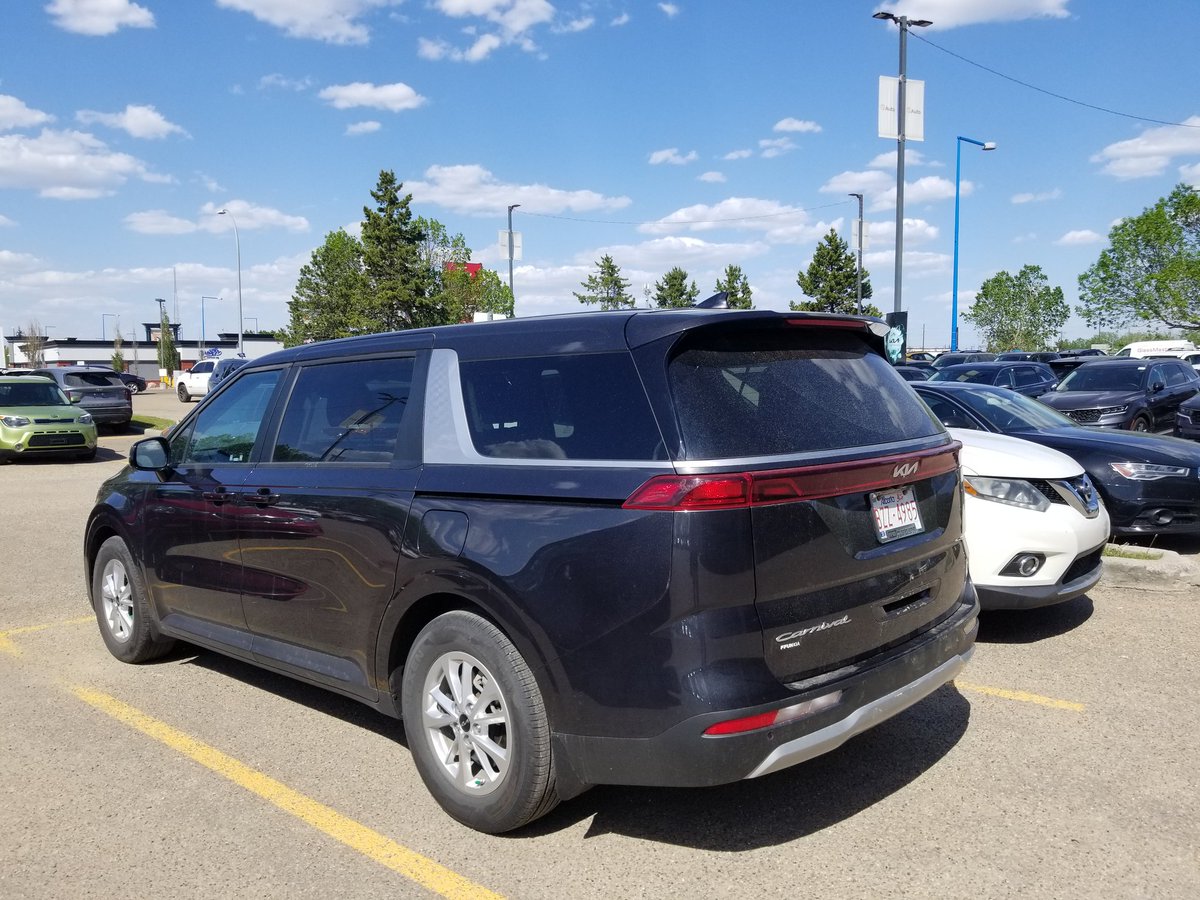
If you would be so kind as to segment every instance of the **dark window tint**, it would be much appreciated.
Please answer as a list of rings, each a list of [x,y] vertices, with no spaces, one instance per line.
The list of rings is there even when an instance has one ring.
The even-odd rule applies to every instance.
[[[1183,387],[1189,385],[1192,380],[1188,373],[1195,373],[1186,367],[1174,365],[1167,367],[1166,374],[1167,377],[1166,384],[1172,387]]]
[[[625,352],[467,362],[460,365],[468,422],[477,452],[490,457],[607,460],[650,460],[664,457],[660,434],[632,360]]]
[[[922,393],[919,395],[925,402],[936,417],[941,421],[970,422],[969,416],[964,411],[948,400],[938,395]]]
[[[398,458],[409,458],[406,424],[414,363],[413,357],[351,361],[309,366],[300,371],[284,413],[272,456],[272,461],[316,461],[349,463],[360,462],[389,463]],[[229,386],[236,390],[243,380]]]
[[[70,404],[56,385],[48,382],[43,384],[23,383],[0,384],[0,407],[60,406]]]
[[[109,374],[101,372],[76,372],[74,373],[64,373],[63,383],[70,387],[124,387],[124,382],[115,374]]]
[[[1031,367],[1022,366],[1016,368],[1015,373],[1016,384],[1020,387],[1028,387],[1036,385],[1045,380],[1042,374],[1037,370]]]
[[[883,358],[872,352],[857,335],[813,328],[736,333],[721,337],[697,336],[670,361],[669,374],[687,459],[701,459],[781,455],[879,444],[933,435],[942,430],[923,405]]]
[[[172,462],[178,464],[190,463],[217,464],[248,462],[279,376],[278,369],[251,374],[224,392],[211,403],[200,409],[185,432],[172,441]]]

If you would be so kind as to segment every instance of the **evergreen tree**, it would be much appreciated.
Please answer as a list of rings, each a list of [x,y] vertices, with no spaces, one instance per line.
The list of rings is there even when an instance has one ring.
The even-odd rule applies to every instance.
[[[730,264],[726,268],[723,277],[716,282],[714,293],[728,292],[727,306],[732,309],[752,309],[752,291],[746,277],[739,266]]]
[[[180,356],[175,346],[173,333],[164,303],[162,310],[160,325],[160,335],[158,345],[158,356],[159,368],[166,371],[168,377],[180,368]]]
[[[790,303],[792,310],[857,314],[857,262],[846,242],[831,228],[816,248],[808,269],[797,274],[797,284],[811,300]],[[872,296],[868,270],[862,269],[862,297],[864,301]],[[863,314],[880,316],[881,312],[875,307],[864,303]]]
[[[635,298],[627,292],[631,282],[620,277],[620,269],[608,254],[596,263],[597,271],[587,277],[581,284],[585,293],[573,292],[582,304],[599,304],[600,309],[607,310],[633,308],[635,304]]]
[[[113,352],[111,359],[111,365],[114,371],[121,372],[125,372],[125,364],[122,349],[122,338],[119,330],[114,339]]]
[[[411,194],[400,196],[401,185],[392,171],[380,171],[377,187],[370,193],[376,207],[365,207],[361,236],[364,269],[368,287],[366,305],[368,317],[375,321],[371,331],[389,331],[441,324],[436,307],[430,303],[430,278],[428,269],[421,258],[420,250],[425,238],[410,208]]]
[[[688,275],[686,271],[676,266],[666,273],[663,279],[656,283],[653,298],[655,306],[659,308],[684,308],[693,306],[698,298],[699,290],[694,280],[688,285]]]
[[[286,347],[380,330],[367,305],[367,280],[364,270],[362,243],[342,229],[327,234],[324,244],[312,252],[309,263],[302,267],[296,287],[289,303],[289,326],[276,334]]]

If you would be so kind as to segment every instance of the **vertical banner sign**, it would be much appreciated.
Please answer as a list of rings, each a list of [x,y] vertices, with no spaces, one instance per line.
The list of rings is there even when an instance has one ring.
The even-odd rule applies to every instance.
[[[907,345],[908,311],[886,313],[885,320],[890,329],[885,339],[886,351],[888,359],[893,365],[903,364],[906,359]]]
[[[894,140],[898,139],[898,119],[897,112],[899,88],[899,79],[894,76],[879,76],[878,108],[878,137]],[[906,100],[907,114],[905,120],[905,141],[924,141],[925,81],[906,78]]]

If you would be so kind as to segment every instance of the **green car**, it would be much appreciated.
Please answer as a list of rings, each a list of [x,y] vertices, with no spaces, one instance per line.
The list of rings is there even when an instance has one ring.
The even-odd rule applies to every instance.
[[[71,403],[55,383],[45,378],[20,376],[10,377],[0,376],[0,463],[19,458],[66,455],[87,459],[95,457],[97,442],[97,429],[91,415]]]

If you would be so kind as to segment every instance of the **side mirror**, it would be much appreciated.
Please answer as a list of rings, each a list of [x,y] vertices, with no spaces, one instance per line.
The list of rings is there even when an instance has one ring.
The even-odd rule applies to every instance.
[[[129,456],[129,463],[135,470],[150,471],[162,471],[169,467],[169,446],[165,438],[159,437],[151,437],[134,443],[130,449]]]
[[[1157,382],[1157,381],[1152,384],[1150,388],[1152,393],[1159,393],[1165,389],[1165,384],[1162,382]]]

